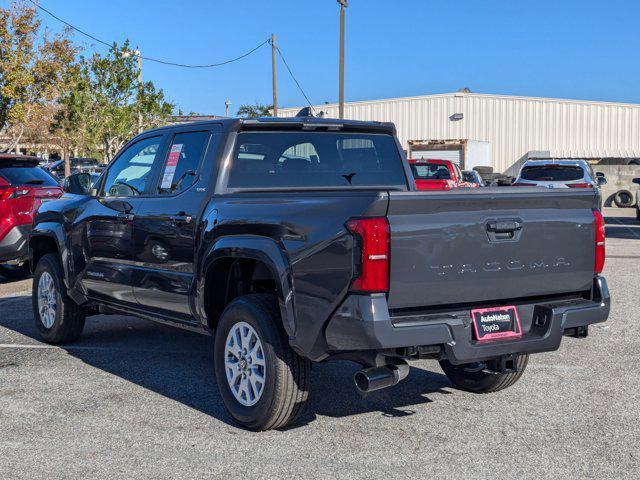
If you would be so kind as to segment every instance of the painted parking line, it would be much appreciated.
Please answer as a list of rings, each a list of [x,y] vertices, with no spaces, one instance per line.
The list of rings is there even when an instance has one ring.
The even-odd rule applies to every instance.
[[[193,350],[177,350],[133,348],[128,348],[125,346],[115,346],[111,347],[97,346],[86,346],[76,345],[62,346],[39,344],[8,344],[0,344],[0,349],[15,349],[38,350],[57,350],[65,352],[78,351],[123,351],[143,353],[177,354],[182,355],[191,355],[199,353]],[[207,355],[207,351],[202,351],[200,355]]]

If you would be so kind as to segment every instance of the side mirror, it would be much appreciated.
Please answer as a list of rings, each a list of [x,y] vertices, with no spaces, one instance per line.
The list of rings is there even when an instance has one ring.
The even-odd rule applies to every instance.
[[[632,179],[632,182],[636,184],[640,184],[640,178],[636,178]]]
[[[86,173],[74,173],[64,179],[63,186],[64,192],[79,195],[88,195],[92,187],[90,174]]]
[[[602,172],[597,172],[595,173],[596,177],[605,177],[605,174]]]
[[[603,176],[597,176],[596,178],[596,182],[598,186],[603,186],[601,185],[607,184],[607,179]]]

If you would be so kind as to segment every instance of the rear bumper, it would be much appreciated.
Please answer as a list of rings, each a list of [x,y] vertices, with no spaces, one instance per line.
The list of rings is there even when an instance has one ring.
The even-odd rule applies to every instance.
[[[469,309],[417,315],[390,317],[385,296],[348,296],[330,320],[325,331],[326,342],[331,353],[367,350],[384,350],[404,347],[441,346],[443,357],[455,364],[469,363],[515,353],[534,353],[558,350],[564,335],[576,334],[579,328],[606,321],[610,310],[610,297],[606,281],[603,277],[596,277],[594,281],[592,300],[578,298],[568,299],[544,300],[517,305],[524,335],[517,339],[479,343],[474,340]]]
[[[0,242],[0,263],[10,262],[11,261],[22,262],[28,260],[28,239],[31,229],[31,225],[20,225],[12,228],[4,237]]]

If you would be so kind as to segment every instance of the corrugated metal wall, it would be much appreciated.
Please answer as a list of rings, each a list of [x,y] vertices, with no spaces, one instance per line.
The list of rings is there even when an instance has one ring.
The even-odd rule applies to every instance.
[[[498,171],[505,171],[526,153],[533,150],[549,150],[552,156],[582,158],[615,157],[640,157],[640,105],[475,94],[471,93],[447,94],[349,103],[345,103],[345,117],[349,119],[388,121],[396,123],[401,143],[406,147],[409,140],[433,140],[466,139],[490,142],[494,167]],[[338,104],[315,105],[316,111],[325,111],[327,117],[337,118]],[[279,115],[285,117],[295,115],[299,108],[279,109]],[[464,118],[458,121],[449,119],[455,113],[462,113]]]

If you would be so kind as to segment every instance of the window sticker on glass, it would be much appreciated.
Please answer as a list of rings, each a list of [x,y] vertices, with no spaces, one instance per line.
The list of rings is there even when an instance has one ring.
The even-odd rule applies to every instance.
[[[161,185],[161,189],[171,189],[173,180],[178,162],[183,148],[183,144],[174,144],[171,148],[166,164]]]

